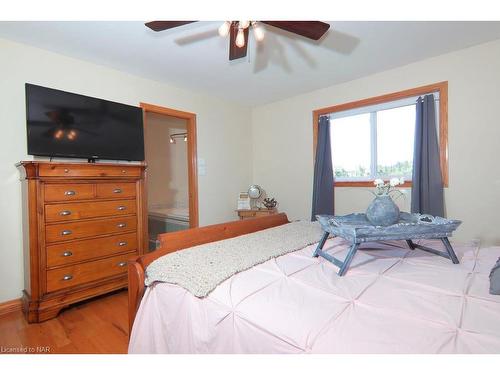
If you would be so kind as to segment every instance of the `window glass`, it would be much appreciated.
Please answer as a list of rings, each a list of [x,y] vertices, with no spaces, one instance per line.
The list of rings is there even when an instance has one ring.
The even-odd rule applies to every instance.
[[[371,173],[371,133],[370,114],[366,113],[332,120],[330,128],[331,137],[332,157],[335,178],[340,179],[365,179],[370,177]]]
[[[403,177],[410,178],[412,174],[413,153],[415,124],[415,116],[416,110],[415,105],[400,107],[376,112],[377,119],[376,123],[377,127],[376,142],[377,140],[377,177],[383,178],[396,177]]]
[[[404,101],[397,101],[384,103],[373,106],[345,111],[332,114],[330,118],[332,157],[334,176],[337,181],[364,181],[378,178],[387,179],[393,177],[403,177],[410,181],[412,174],[412,170],[414,146],[416,107],[416,99],[411,98]]]

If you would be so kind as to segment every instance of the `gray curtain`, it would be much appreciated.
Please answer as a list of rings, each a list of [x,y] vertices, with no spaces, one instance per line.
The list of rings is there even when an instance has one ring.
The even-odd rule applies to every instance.
[[[314,171],[313,194],[311,220],[315,222],[317,214],[326,214],[333,215],[334,211],[334,193],[333,188],[334,184],[330,136],[330,121],[328,116],[321,116],[319,120],[318,129],[318,135]]]
[[[415,213],[421,213],[444,217],[443,186],[440,164],[440,158],[436,124],[435,102],[433,94],[417,99],[416,110],[416,119],[415,136],[412,183],[411,206],[411,211]]]

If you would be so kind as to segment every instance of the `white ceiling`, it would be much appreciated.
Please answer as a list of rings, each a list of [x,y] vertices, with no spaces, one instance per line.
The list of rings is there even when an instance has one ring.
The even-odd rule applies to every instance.
[[[177,86],[205,92],[231,101],[253,106],[281,99],[347,81],[430,57],[500,38],[500,22],[330,22],[331,28],[321,41],[316,42],[267,26],[265,40],[258,45],[251,35],[247,58],[229,62],[228,57],[228,39],[218,36],[217,29],[221,22],[200,22],[157,33],[146,28],[142,22],[95,22],[79,21],[75,22],[0,22],[0,37],[28,44]]]

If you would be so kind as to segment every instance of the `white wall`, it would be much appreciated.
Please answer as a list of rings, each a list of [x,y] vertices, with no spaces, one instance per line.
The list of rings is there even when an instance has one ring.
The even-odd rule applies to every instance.
[[[154,113],[147,111],[146,116],[145,137],[144,136],[145,149],[145,156],[148,167],[147,190],[149,207],[178,207],[187,208],[189,204],[188,201],[189,194],[188,179],[188,166],[187,143],[181,138],[177,138],[174,143],[170,143],[170,134],[186,133],[187,129],[187,120]]]
[[[456,239],[465,241],[479,237],[483,244],[500,244],[500,159],[498,155],[500,136],[499,110],[500,90],[500,40],[458,51],[320,90],[254,108],[252,114],[253,158],[253,182],[262,185],[280,204],[280,210],[288,213],[291,219],[310,218],[313,171],[312,138],[312,110],[446,80],[449,84],[449,187],[445,192],[445,203],[448,217],[464,220],[456,235]],[[372,198],[371,194],[363,188],[336,188],[335,193],[336,214],[364,211]],[[408,208],[409,197],[404,206]]]
[[[2,131],[0,135],[0,183],[2,193],[0,207],[1,222],[0,231],[0,302],[20,297],[23,283],[21,204],[21,188],[18,171],[13,164],[30,158],[26,152],[26,131],[24,83],[27,82],[134,105],[144,102],[197,113],[198,157],[205,159],[208,173],[199,177],[199,203],[200,225],[235,219],[234,210],[237,193],[251,184],[251,143],[250,109],[214,98],[163,84],[97,65],[28,46],[0,39],[0,124]]]

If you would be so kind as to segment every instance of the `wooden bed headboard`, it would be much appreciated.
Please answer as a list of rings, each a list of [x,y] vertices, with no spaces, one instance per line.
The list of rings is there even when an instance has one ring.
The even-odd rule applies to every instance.
[[[274,215],[246,220],[241,220],[185,230],[169,233],[159,234],[160,246],[157,250],[142,256],[134,258],[128,261],[128,289],[129,337],[135,317],[145,290],[145,271],[148,265],[158,258],[169,253],[177,251],[198,245],[213,242],[278,226],[288,223],[290,223],[285,213],[282,213]]]

